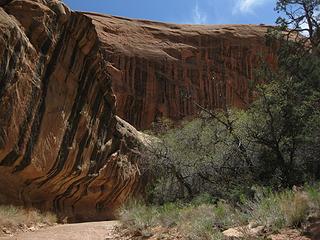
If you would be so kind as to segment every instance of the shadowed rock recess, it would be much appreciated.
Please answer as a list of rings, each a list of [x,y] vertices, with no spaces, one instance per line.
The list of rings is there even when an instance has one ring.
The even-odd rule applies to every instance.
[[[267,27],[246,25],[234,26],[199,26],[166,24],[86,13],[71,12],[62,2],[50,0],[0,0],[0,203],[20,204],[58,212],[61,217],[69,217],[70,221],[100,220],[114,218],[114,211],[130,196],[140,191],[142,183],[139,168],[140,155],[139,148],[150,141],[149,137],[139,132],[125,121],[117,117],[115,113],[138,128],[147,128],[158,117],[164,116],[178,119],[196,112],[192,100],[208,107],[222,107],[225,103],[242,108],[250,101],[249,80],[253,80],[253,70],[260,53],[270,62],[275,62],[272,50],[266,47],[264,35]]]

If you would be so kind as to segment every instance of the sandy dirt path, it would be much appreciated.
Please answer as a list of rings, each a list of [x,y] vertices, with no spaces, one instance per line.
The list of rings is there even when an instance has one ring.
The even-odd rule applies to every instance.
[[[115,238],[114,231],[113,231],[116,226],[120,223],[116,221],[108,221],[106,222],[93,222],[87,223],[71,224],[59,225],[43,229],[38,231],[18,234],[18,235],[10,237],[6,237],[0,238],[0,240],[110,240]]]

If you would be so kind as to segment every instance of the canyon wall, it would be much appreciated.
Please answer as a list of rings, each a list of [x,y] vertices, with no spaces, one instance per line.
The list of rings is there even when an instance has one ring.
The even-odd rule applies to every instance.
[[[115,115],[115,98],[111,86],[111,78],[107,71],[106,62],[97,33],[91,19],[84,15],[72,12],[58,1],[26,0],[15,0],[0,7],[0,203],[24,205],[57,212],[63,217],[69,217],[69,221],[99,220],[113,218],[114,210],[139,189],[140,174],[138,166],[139,157],[138,146],[144,144],[147,138]]]
[[[214,26],[178,25],[128,19],[90,13],[72,12],[59,1],[35,0],[0,0],[0,203],[23,205],[57,212],[62,217],[68,217],[70,221],[102,220],[113,218],[115,209],[131,196],[140,191],[142,182],[139,166],[141,160],[140,149],[150,144],[150,137],[137,131],[133,126],[144,129],[159,117],[169,117],[175,120],[197,113],[195,102],[209,108],[220,108],[226,105],[245,108],[252,99],[252,93],[249,89],[250,80],[254,80],[254,68],[260,58],[274,64],[274,51],[266,46],[264,36],[268,27],[249,25],[220,25]]]
[[[83,13],[88,17],[92,18],[108,60],[110,62],[109,71],[112,76],[113,89],[117,97],[117,111],[118,115],[141,130],[150,127],[151,123],[162,117],[178,120],[196,113],[200,110],[194,103],[210,109],[221,108],[225,106],[240,107],[246,107],[252,99],[252,92],[249,85],[255,80],[255,69],[261,60],[276,65],[275,50],[267,46],[265,37],[268,27],[256,25],[182,25],[161,23],[149,21],[128,19],[91,13]]]

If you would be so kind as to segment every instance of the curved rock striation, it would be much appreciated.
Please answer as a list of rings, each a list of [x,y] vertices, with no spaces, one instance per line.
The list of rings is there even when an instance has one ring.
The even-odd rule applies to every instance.
[[[117,114],[136,127],[144,129],[149,127],[158,117],[165,117],[177,120],[187,116],[192,115],[200,110],[192,103],[195,102],[211,109],[224,107],[226,105],[237,107],[245,107],[252,99],[253,94],[250,90],[250,82],[254,80],[254,72],[260,60],[265,60],[271,64],[276,64],[275,50],[267,46],[265,35],[269,26],[257,25],[184,25],[170,24],[141,20],[136,20],[91,13],[83,13],[88,17],[92,18],[108,60],[111,64],[109,70],[112,76],[114,90],[117,97]]]
[[[138,146],[143,145],[147,138],[123,121],[115,116],[115,97],[111,88],[111,78],[107,71],[105,53],[101,47],[101,43],[91,19],[83,14],[72,12],[59,1],[31,0],[15,0],[0,7],[0,203],[20,204],[58,212],[62,217],[67,216],[70,221],[98,220],[112,218],[116,208],[140,187],[140,174],[138,166],[139,156]]]
[[[139,192],[143,181],[139,170],[140,158],[140,148],[149,145],[150,137],[139,132],[125,121],[139,128],[148,128],[159,116],[179,119],[197,112],[194,101],[208,108],[220,108],[227,104],[238,107],[245,107],[253,97],[248,85],[254,78],[254,69],[260,57],[275,65],[274,50],[266,46],[264,36],[267,30],[266,26],[242,25],[200,26],[167,24],[88,13],[72,12],[58,0],[0,0],[0,203],[18,204],[56,212],[72,221],[103,220],[113,218],[115,210],[129,197]]]

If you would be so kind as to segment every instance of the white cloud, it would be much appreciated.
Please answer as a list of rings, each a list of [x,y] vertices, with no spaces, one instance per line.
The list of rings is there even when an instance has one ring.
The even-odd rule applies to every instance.
[[[199,6],[198,2],[196,2],[196,4],[193,10],[193,23],[198,24],[203,24],[207,23],[207,14],[200,9]]]
[[[235,6],[233,10],[233,14],[239,13],[254,13],[254,8],[255,8],[262,5],[268,1],[269,0],[236,0],[236,2]]]

